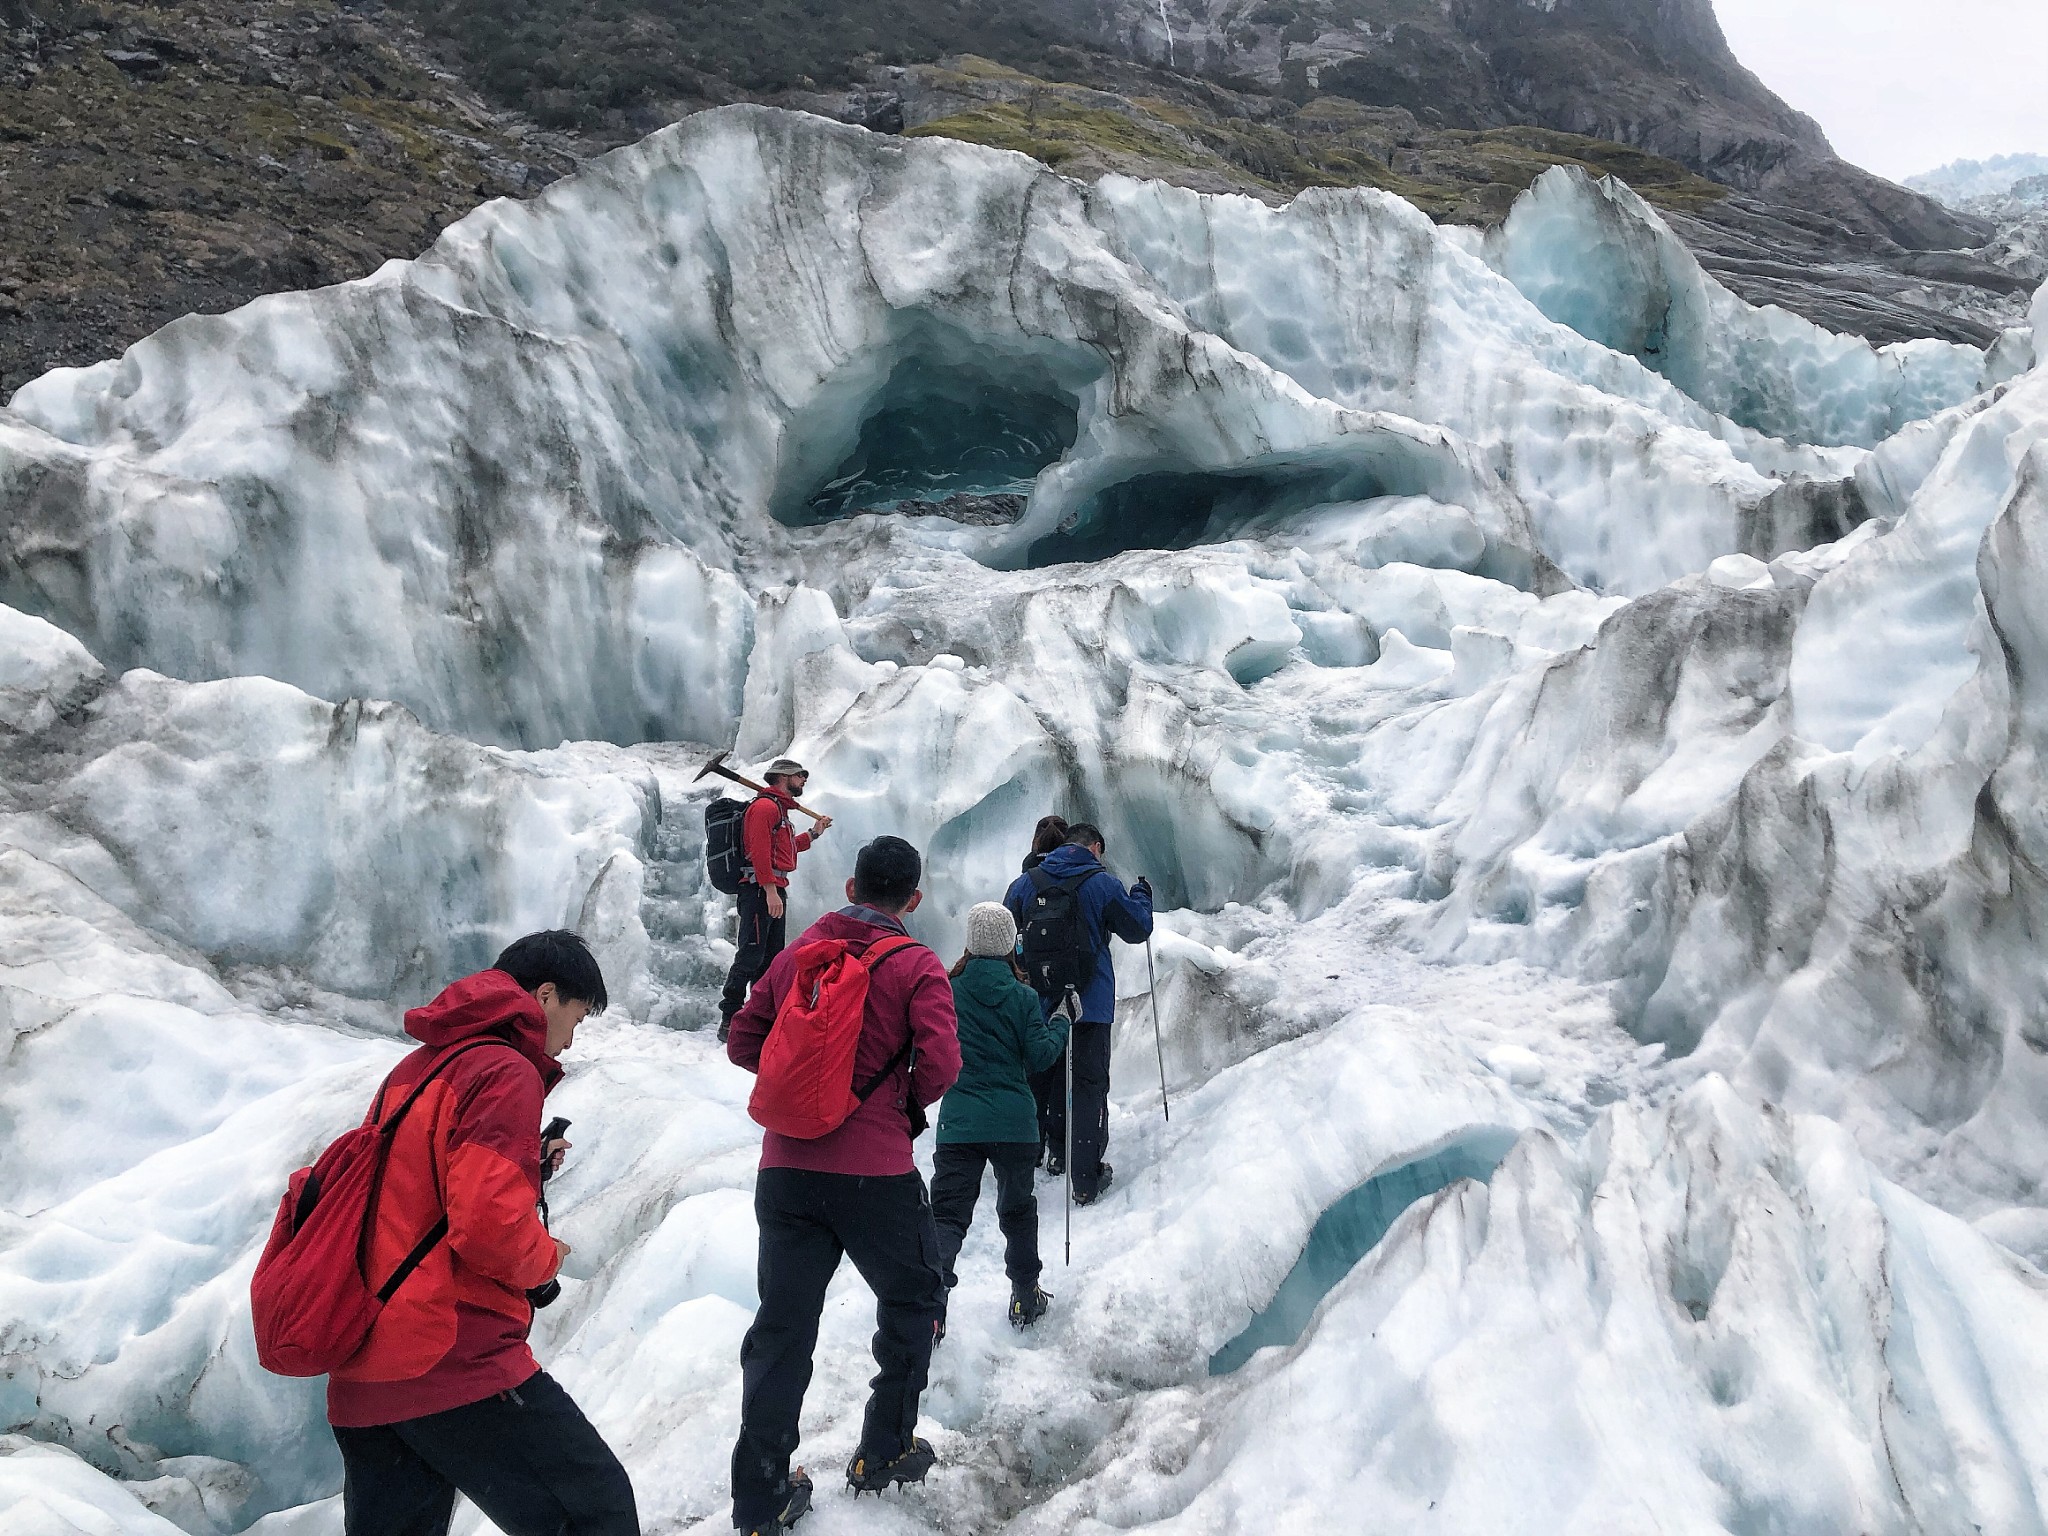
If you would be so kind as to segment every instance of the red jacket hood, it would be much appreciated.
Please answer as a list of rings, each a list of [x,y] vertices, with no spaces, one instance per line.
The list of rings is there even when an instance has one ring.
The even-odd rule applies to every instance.
[[[404,1016],[404,1032],[435,1050],[478,1036],[494,1035],[514,1045],[540,1072],[544,1092],[551,1089],[563,1075],[561,1067],[545,1053],[546,1019],[540,1004],[507,973],[493,968],[473,974],[449,985],[428,1005],[408,1010]]]
[[[871,922],[842,909],[822,915],[802,933],[791,948],[800,947],[803,943],[824,939],[839,939],[863,946],[905,932],[899,920],[892,926]]]

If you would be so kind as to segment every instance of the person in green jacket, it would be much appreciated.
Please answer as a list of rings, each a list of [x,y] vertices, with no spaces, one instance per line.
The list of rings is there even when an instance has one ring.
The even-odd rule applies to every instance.
[[[984,902],[969,910],[967,949],[951,972],[962,1064],[960,1075],[943,1099],[937,1131],[931,1207],[939,1241],[941,1270],[948,1293],[958,1283],[953,1264],[970,1227],[986,1166],[993,1164],[997,1183],[997,1217],[1005,1239],[1005,1267],[1013,1292],[1008,1314],[1014,1326],[1029,1326],[1045,1313],[1050,1297],[1037,1285],[1041,1270],[1034,1172],[1040,1153],[1037,1105],[1028,1078],[1059,1060],[1069,1025],[1064,1013],[1048,1018],[1014,958],[1018,933],[1013,915],[1000,903]]]

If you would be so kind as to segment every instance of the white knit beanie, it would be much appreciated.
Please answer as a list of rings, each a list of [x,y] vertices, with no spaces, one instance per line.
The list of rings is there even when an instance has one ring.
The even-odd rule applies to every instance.
[[[982,902],[969,909],[967,928],[967,950],[970,955],[981,957],[1007,957],[1015,951],[1018,933],[1014,918],[1006,907],[996,902]]]

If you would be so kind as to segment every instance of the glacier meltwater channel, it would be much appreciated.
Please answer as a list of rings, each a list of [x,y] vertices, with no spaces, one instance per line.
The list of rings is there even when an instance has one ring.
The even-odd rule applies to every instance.
[[[339,1536],[338,1468],[317,1385],[266,1376],[250,1342],[247,1279],[285,1177],[358,1116],[403,1045],[397,1015],[525,930],[573,925],[597,946],[612,992],[550,1100],[577,1145],[549,1200],[574,1256],[534,1345],[626,1461],[650,1532],[724,1531],[741,1339],[755,1305],[750,1086],[712,1038],[732,907],[703,877],[701,763],[799,756],[836,824],[792,889],[799,918],[838,903],[851,847],[892,831],[929,855],[918,935],[952,958],[968,905],[1001,892],[1047,809],[1098,821],[1115,870],[1153,879],[1164,1117],[1143,956],[1118,953],[1111,1191],[1082,1211],[1045,1320],[1013,1334],[993,1220],[972,1232],[922,1412],[941,1469],[887,1508],[824,1496],[805,1530],[1081,1535],[1351,1529],[1545,1535],[2048,1532],[2048,951],[2048,297],[1994,348],[1868,345],[1730,296],[1625,187],[1553,170],[1490,232],[1443,229],[1389,194],[1314,190],[1282,208],[1115,178],[1082,186],[1017,155],[737,107],[689,118],[522,203],[490,203],[366,280],[177,321],[114,360],[32,381],[0,413],[0,1521],[8,1536]],[[849,1272],[827,1297],[800,1456],[816,1469],[851,1456],[869,1370],[867,1293]]]

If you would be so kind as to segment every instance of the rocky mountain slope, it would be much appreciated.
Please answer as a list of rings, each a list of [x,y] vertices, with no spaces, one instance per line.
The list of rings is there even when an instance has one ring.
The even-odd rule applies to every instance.
[[[227,310],[259,294],[362,277],[388,258],[416,255],[445,225],[488,197],[529,193],[576,164],[579,146],[497,114],[451,78],[426,66],[427,47],[390,14],[364,19],[336,6],[273,0],[215,0],[183,7],[0,1],[0,362],[0,396],[51,367],[107,357],[184,313]]]
[[[1162,6],[1154,0],[1044,0],[1094,43],[1190,69],[1234,75],[1297,95],[1314,90],[1407,107],[1439,127],[1483,127],[1527,123],[1623,142],[1678,161],[1720,182],[1815,211],[1910,248],[1948,248],[1970,243],[1972,228],[1930,202],[1839,161],[1816,123],[1787,106],[1737,60],[1726,43],[1710,0],[1560,0],[1540,5],[1514,0],[1228,0],[1203,13],[1197,0]]]
[[[1707,0],[1561,0],[1540,11],[1511,0],[1177,0],[1040,0],[1004,7],[948,0],[821,0],[737,8],[683,0],[206,0],[172,9],[110,0],[0,0],[0,397],[51,367],[112,355],[180,313],[227,310],[259,293],[350,279],[420,249],[450,220],[488,197],[529,193],[586,157],[706,106],[750,99],[806,108],[883,131],[937,134],[1021,150],[1082,178],[1113,169],[1279,201],[1311,185],[1372,185],[1399,192],[1442,221],[1489,225],[1546,168],[1564,163],[1619,176],[1658,206],[1708,267],[1737,293],[1882,342],[1927,335],[1984,345],[2021,316],[2032,280],[1982,223],[1840,163],[1816,125],[1779,102],[1729,54]]]
[[[1928,203],[1843,164],[1808,158],[1797,175],[1816,179],[1816,188],[1745,192],[1675,159],[1630,144],[1525,122],[1446,128],[1435,108],[1368,104],[1346,95],[1316,92],[1302,102],[1249,87],[1235,90],[1097,54],[1052,61],[1062,78],[1048,79],[969,57],[944,60],[937,65],[870,69],[862,82],[840,93],[788,93],[784,99],[842,119],[1020,149],[1081,178],[1113,170],[1206,190],[1238,190],[1273,199],[1313,185],[1370,185],[1398,192],[1442,222],[1488,225],[1550,164],[1573,164],[1621,178],[1659,207],[1713,275],[1752,303],[1779,305],[1828,327],[1884,343],[1929,335],[1984,346],[2022,319],[2038,275],[2027,256],[1993,234],[1995,224],[1933,210],[1970,249],[1912,249],[1885,232],[1881,211],[1897,199]],[[1868,208],[1853,193],[1863,182],[1880,190]],[[1845,203],[1845,212],[1823,211],[1828,196]]]

